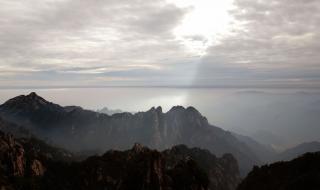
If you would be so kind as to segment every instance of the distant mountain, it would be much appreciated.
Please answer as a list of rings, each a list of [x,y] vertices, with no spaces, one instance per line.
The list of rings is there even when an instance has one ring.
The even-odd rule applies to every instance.
[[[320,186],[320,151],[315,153],[308,153],[302,156],[291,161],[283,162],[278,162],[270,165],[266,165],[261,167],[255,167],[241,183],[236,190],[318,190]]]
[[[277,154],[277,152],[270,146],[258,143],[258,142],[247,136],[241,135],[234,133],[232,133],[233,135],[241,141],[245,143],[258,157],[260,161],[261,161],[264,163],[269,162],[269,161],[274,159]]]
[[[267,130],[263,130],[261,129],[257,131],[256,131],[251,135],[250,136],[255,140],[262,144],[269,145],[275,150],[278,151],[283,151],[286,147],[288,143],[284,138],[277,135]]]
[[[70,153],[64,150],[50,146],[43,142],[34,138],[15,138],[11,135],[0,131],[0,189],[12,190],[25,189],[40,189],[53,190],[59,189],[100,190],[106,189],[115,190],[152,190],[156,189],[207,190],[221,189],[219,190],[234,190],[240,180],[237,162],[232,155],[225,155],[221,158],[217,158],[208,151],[197,148],[190,149],[183,144],[161,152],[144,147],[139,144],[135,144],[132,149],[124,151],[111,150],[100,156],[93,156],[83,161],[79,162],[74,161],[75,157]]]
[[[231,133],[209,124],[206,118],[201,115],[195,108],[191,107],[186,108],[179,106],[174,107],[164,114],[161,107],[151,109],[146,112],[140,112],[133,114],[124,112],[115,114],[111,116],[91,111],[85,110],[80,107],[73,106],[63,107],[47,101],[34,93],[30,93],[32,94],[19,96],[9,100],[0,106],[0,116],[7,120],[26,127],[31,132],[44,139],[48,139],[53,142],[70,150],[99,150],[102,152],[109,149],[128,149],[133,143],[138,142],[153,148],[161,150],[171,147],[178,144],[186,144],[187,146],[204,148],[219,156],[228,153],[233,154],[237,159],[239,163],[241,173],[244,174],[251,169],[253,165],[260,164],[261,162],[258,157],[248,145],[237,138]]]
[[[308,152],[316,152],[320,151],[320,142],[306,142],[308,143],[303,143],[292,148],[286,150],[278,154],[274,159],[274,160],[279,161],[283,160],[286,161],[290,160]]]
[[[96,112],[103,113],[108,115],[112,115],[118,113],[122,113],[123,111],[119,109],[110,109],[106,107],[105,107],[101,109],[96,110],[98,111]]]

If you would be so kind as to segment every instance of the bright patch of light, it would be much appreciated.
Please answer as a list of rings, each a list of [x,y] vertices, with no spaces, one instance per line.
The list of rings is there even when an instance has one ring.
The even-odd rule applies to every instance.
[[[208,47],[214,43],[218,43],[220,38],[227,34],[229,30],[229,25],[232,20],[232,16],[227,12],[233,8],[233,0],[166,0],[170,3],[173,3],[179,7],[186,8],[190,8],[189,12],[186,16],[181,25],[176,28],[174,32],[178,40],[179,40],[192,52],[198,55],[203,55]]]

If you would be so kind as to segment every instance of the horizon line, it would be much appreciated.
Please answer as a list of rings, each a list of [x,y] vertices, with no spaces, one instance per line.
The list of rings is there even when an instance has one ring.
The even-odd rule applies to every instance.
[[[232,89],[237,89],[241,88],[246,89],[254,88],[259,89],[309,89],[319,89],[320,91],[320,86],[304,85],[300,85],[290,84],[292,85],[284,84],[273,85],[275,84],[271,85],[66,85],[44,86],[0,86],[0,90],[9,90],[30,89],[63,89],[61,88],[70,89],[75,89],[88,88],[86,89],[95,88],[179,88],[184,89],[188,88],[193,89],[212,89],[217,88],[217,89],[221,88]]]

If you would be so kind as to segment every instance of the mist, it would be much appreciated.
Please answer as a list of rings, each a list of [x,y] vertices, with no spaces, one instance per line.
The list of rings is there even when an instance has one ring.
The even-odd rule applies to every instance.
[[[316,141],[320,141],[320,131],[319,127],[320,119],[320,90],[298,89],[250,89],[228,88],[131,88],[95,88],[27,89],[1,89],[1,103],[15,96],[28,93],[33,90],[48,100],[64,106],[71,105],[76,105],[91,110],[96,110],[106,107],[110,109],[119,109],[128,112],[146,111],[153,107],[161,106],[164,112],[168,111],[172,106],[181,105],[186,107],[193,106],[201,112],[208,119],[211,124],[233,132],[252,137],[256,140],[261,143],[270,145],[277,150],[281,150],[305,142]]]

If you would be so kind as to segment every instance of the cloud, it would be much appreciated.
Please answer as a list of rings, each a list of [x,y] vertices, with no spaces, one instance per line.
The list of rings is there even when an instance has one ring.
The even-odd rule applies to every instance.
[[[198,52],[192,52],[173,32],[193,9],[189,7],[183,8],[163,0],[148,1],[144,0],[47,0],[13,1],[5,0],[0,2],[0,86],[29,85],[66,85],[80,85],[84,84],[97,85],[132,85],[256,85],[293,84],[316,86],[320,83],[319,45],[320,29],[320,3],[315,0],[304,1],[300,0],[234,0],[234,7],[229,13],[232,18],[228,32],[221,34],[211,34],[219,37],[211,46],[207,48],[204,56],[197,56]],[[207,43],[208,38],[202,35],[192,35],[185,38],[202,47]],[[210,21],[218,18],[207,18],[202,22],[215,25]]]
[[[199,70],[199,76],[203,78],[207,75],[208,80],[196,80],[195,83],[199,83],[214,84],[219,81],[210,79],[210,75],[222,80],[221,84],[232,83],[236,84],[242,81],[249,85],[253,85],[275,84],[279,83],[283,84],[314,85],[319,87],[320,77],[320,54],[318,53],[320,49],[319,39],[320,35],[320,27],[319,23],[320,13],[320,2],[313,0],[309,1],[295,0],[273,0],[269,1],[265,0],[234,0],[234,9],[229,12],[233,17],[232,30],[230,35],[224,37],[219,43],[214,45],[207,49],[207,53]],[[230,78],[224,81],[223,78]]]
[[[184,57],[189,55],[176,40],[172,32],[188,11],[177,7],[162,0],[147,1],[137,0],[125,0],[121,1],[111,0],[95,0],[91,1],[81,0],[63,0],[55,1],[49,0],[41,1],[33,0],[31,1],[0,1],[0,64],[7,69],[1,70],[0,80],[4,83],[5,73],[20,75],[15,84],[19,84],[18,79],[24,80],[29,79],[22,77],[31,75],[35,78],[48,74],[47,79],[60,81],[61,75],[73,75],[78,74],[85,81],[88,74],[107,75],[110,71],[119,70],[126,72],[141,70],[140,75],[144,75],[149,71],[162,69],[163,60],[173,57]],[[83,81],[74,80],[74,85],[79,84]]]

